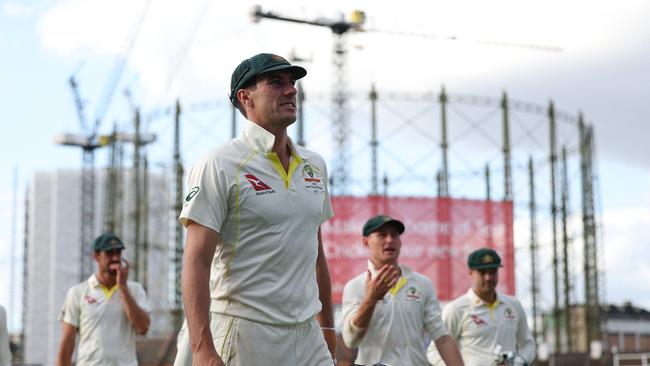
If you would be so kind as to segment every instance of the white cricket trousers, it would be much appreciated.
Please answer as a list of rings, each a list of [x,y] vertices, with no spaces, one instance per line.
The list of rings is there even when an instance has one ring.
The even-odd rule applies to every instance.
[[[301,323],[293,325],[271,325],[256,322],[233,316],[216,313],[211,313],[210,326],[216,351],[227,366],[332,366],[334,363],[328,349],[318,322],[313,318]],[[185,322],[178,335],[177,346],[177,354],[173,366],[192,366],[192,358],[188,332]]]

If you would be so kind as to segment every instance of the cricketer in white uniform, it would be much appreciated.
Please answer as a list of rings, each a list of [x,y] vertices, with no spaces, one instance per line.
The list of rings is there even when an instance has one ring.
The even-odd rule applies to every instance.
[[[527,324],[525,312],[517,299],[497,291],[498,277],[498,269],[501,265],[501,259],[493,249],[483,248],[471,253],[468,258],[468,264],[472,285],[468,292],[446,305],[443,310],[442,317],[451,335],[457,341],[466,366],[486,366],[511,364],[520,365],[531,364],[535,357],[535,344]],[[431,344],[426,355],[432,364],[441,364],[435,346]]]
[[[150,309],[144,289],[138,282],[128,281],[128,262],[120,257],[125,244],[114,234],[103,234],[93,242],[94,258],[97,263],[97,272],[91,275],[89,279],[69,289],[63,307],[60,318],[62,325],[62,336],[57,362],[58,366],[71,365],[71,358],[74,350],[76,337],[79,333],[79,342],[76,362],[77,366],[113,365],[118,366],[137,366],[135,341],[137,334],[143,335],[147,332],[150,324]]]
[[[331,308],[331,286],[320,234],[320,225],[333,215],[327,187],[328,181],[324,160],[318,155],[292,143],[285,129],[296,120],[296,80],[306,75],[306,71],[278,56],[270,54],[259,54],[242,62],[233,73],[231,81],[231,100],[248,120],[241,135],[213,151],[193,166],[189,176],[189,190],[180,219],[187,229],[182,280],[187,329],[180,334],[175,365],[327,365],[332,366],[336,339]]]
[[[11,365],[12,357],[10,350],[9,338],[7,324],[7,315],[5,309],[0,304],[0,366],[7,366]]]
[[[388,216],[380,215],[367,220],[363,228],[363,244],[370,252],[367,271],[349,281],[344,288],[343,297],[343,340],[349,348],[359,348],[355,364],[371,365],[378,363],[405,366],[427,364],[423,332],[426,332],[440,349],[444,359],[448,365],[463,365],[456,343],[449,335],[441,319],[439,302],[431,282],[428,278],[398,263],[401,246],[400,235],[406,230],[403,223]]]

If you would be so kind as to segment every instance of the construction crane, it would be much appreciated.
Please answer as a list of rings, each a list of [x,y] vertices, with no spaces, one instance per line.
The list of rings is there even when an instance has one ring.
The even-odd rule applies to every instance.
[[[93,125],[89,125],[86,117],[85,106],[79,91],[79,86],[74,73],[69,79],[69,84],[72,90],[81,131],[80,135],[68,133],[57,135],[55,139],[55,143],[62,145],[82,148],[81,200],[80,245],[81,264],[80,273],[81,281],[85,280],[93,271],[93,267],[90,244],[95,234],[95,149],[111,144],[111,136],[98,136],[98,131],[105,116],[116,88],[119,82],[127,61],[147,12],[151,0],[147,0],[143,6],[141,13],[127,35],[125,47],[121,55],[116,60],[106,83],[95,113]]]
[[[91,258],[91,249],[89,244],[93,239],[95,229],[94,225],[95,197],[95,179],[94,164],[95,160],[94,153],[97,148],[108,145],[109,140],[104,137],[97,137],[97,128],[100,124],[96,122],[93,129],[89,129],[86,118],[83,103],[78,90],[78,85],[73,75],[69,78],[69,83],[73,93],[79,121],[80,123],[82,134],[62,134],[55,137],[55,142],[62,145],[80,147],[82,152],[81,192],[80,205],[80,227],[81,231],[80,240],[80,259],[81,263],[80,274],[80,278],[83,282],[93,271],[93,264]]]
[[[332,93],[332,108],[334,132],[334,150],[337,154],[334,158],[331,179],[332,194],[343,195],[348,193],[347,187],[350,179],[348,170],[349,154],[349,147],[347,142],[348,132],[347,84],[346,69],[347,59],[346,34],[351,31],[371,32],[432,39],[455,41],[461,40],[490,45],[507,47],[524,48],[540,51],[547,51],[560,52],[561,48],[550,46],[533,44],[461,39],[454,36],[443,37],[432,34],[408,32],[389,31],[377,29],[364,28],[366,17],[364,11],[358,10],[353,11],[349,19],[342,18],[337,20],[320,18],[312,20],[285,16],[269,11],[264,11],[260,5],[255,5],[251,11],[251,16],[254,23],[258,23],[263,19],[269,19],[325,27],[329,28],[333,34],[332,62],[334,70],[334,79]]]
[[[332,53],[332,60],[335,75],[332,93],[332,101],[334,148],[337,153],[334,160],[331,178],[331,185],[333,193],[340,195],[346,195],[349,177],[347,162],[349,161],[349,147],[347,143],[348,129],[347,83],[346,70],[347,49],[345,36],[347,32],[360,30],[365,21],[365,13],[361,11],[354,11],[349,21],[344,19],[336,20],[321,19],[315,20],[309,20],[286,17],[270,12],[264,12],[260,6],[255,6],[251,13],[253,22],[257,23],[264,18],[327,27],[333,32],[334,38]]]

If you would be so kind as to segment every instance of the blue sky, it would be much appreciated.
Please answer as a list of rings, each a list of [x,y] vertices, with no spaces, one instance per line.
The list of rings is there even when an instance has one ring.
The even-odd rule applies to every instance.
[[[561,54],[481,45],[470,42],[435,41],[371,33],[350,35],[349,82],[351,90],[366,90],[373,81],[386,90],[413,92],[437,91],[442,83],[452,92],[497,96],[504,90],[517,99],[545,105],[552,98],[560,109],[573,113],[582,110],[596,130],[607,291],[609,302],[631,300],[650,309],[650,268],[643,259],[650,234],[650,122],[650,70],[650,2],[638,0],[615,3],[610,1],[491,1],[401,1],[401,8],[375,1],[265,1],[265,9],[307,18],[330,17],[356,9],[366,10],[368,28],[425,33],[471,39],[521,43],[550,44],[564,48]],[[123,90],[128,87],[134,101],[148,111],[166,107],[177,97],[190,101],[225,100],[230,73],[241,59],[268,50],[287,55],[292,49],[311,58],[306,88],[326,94],[331,83],[331,35],[328,30],[269,21],[251,24],[248,13],[254,2],[160,1],[36,0],[32,1],[0,0],[0,143],[2,147],[0,171],[0,303],[8,308],[14,167],[19,167],[19,201],[23,200],[24,188],[33,171],[79,167],[81,158],[78,150],[55,146],[52,139],[57,132],[78,132],[78,121],[67,79],[75,71],[91,118],[117,56],[122,53],[143,9],[147,10],[100,132],[109,132],[113,120],[124,126],[131,114]],[[188,161],[220,140],[216,138],[188,148]],[[168,135],[170,130],[157,120],[150,126]],[[18,217],[17,242],[22,243],[22,217]]]

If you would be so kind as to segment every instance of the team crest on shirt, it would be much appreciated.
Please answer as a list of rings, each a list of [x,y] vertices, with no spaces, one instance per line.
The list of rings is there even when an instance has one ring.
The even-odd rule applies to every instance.
[[[305,189],[309,191],[318,192],[322,192],[325,188],[322,175],[317,169],[314,169],[310,164],[305,164],[302,170],[302,174],[305,185]]]
[[[509,320],[516,319],[516,315],[514,313],[512,309],[508,308],[506,308],[504,312],[504,317]]]
[[[412,286],[408,288],[406,292],[406,299],[409,300],[417,300],[421,299],[421,294],[417,289],[416,287]]]
[[[94,298],[90,296],[86,295],[84,298],[87,304],[92,305],[96,303],[97,303],[97,299]]]
[[[256,195],[262,195],[266,194],[275,193],[275,190],[274,190],[269,186],[265,183],[253,175],[251,174],[245,174],[245,176],[248,181],[256,192]]]

